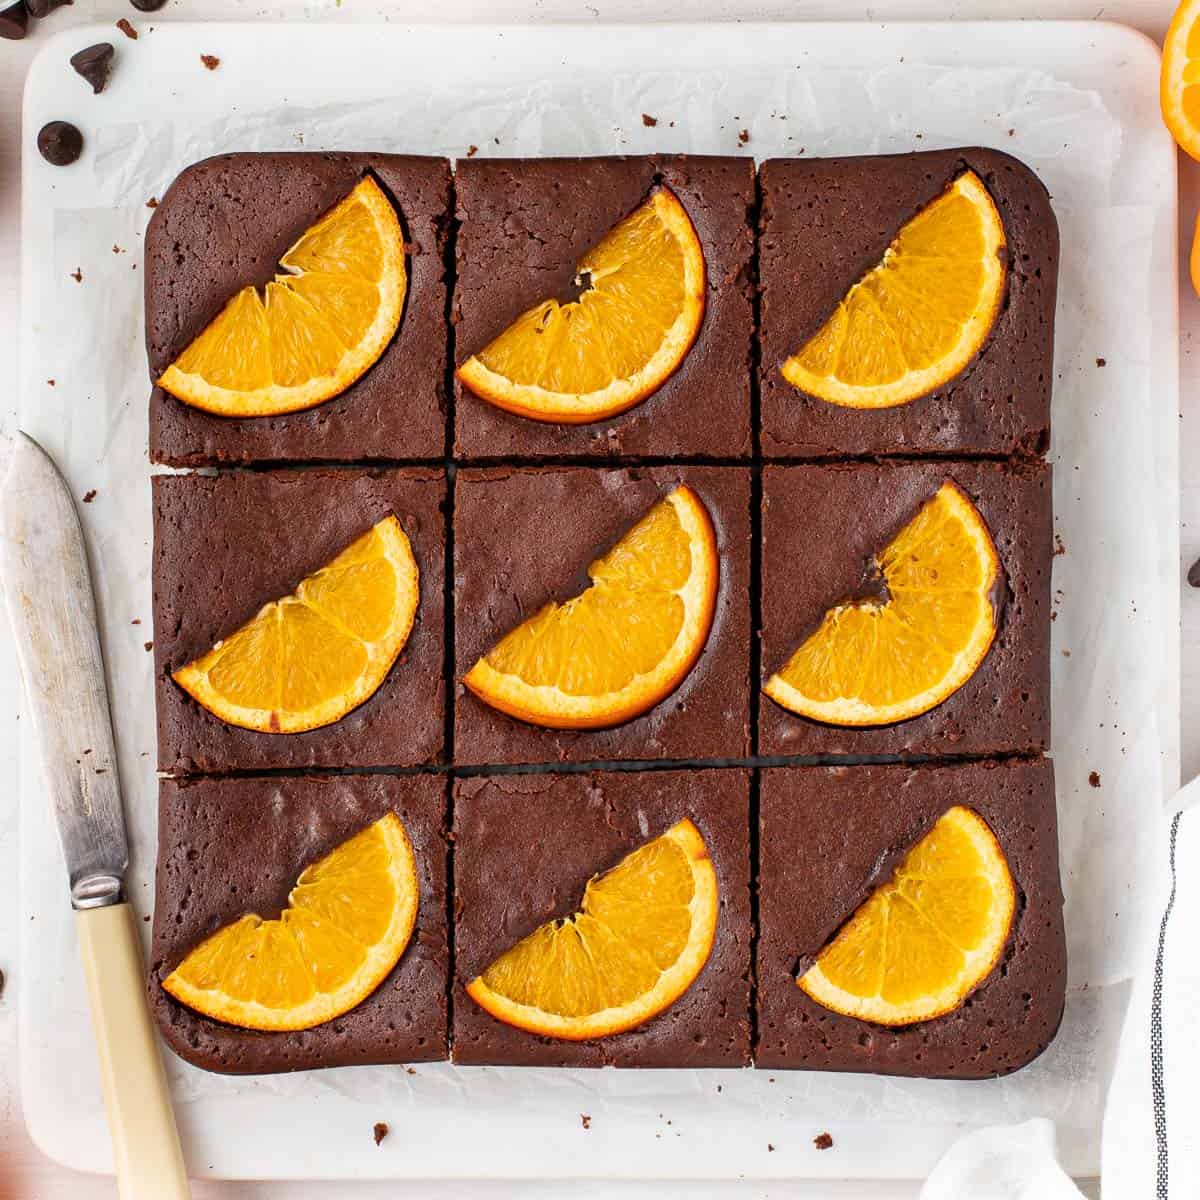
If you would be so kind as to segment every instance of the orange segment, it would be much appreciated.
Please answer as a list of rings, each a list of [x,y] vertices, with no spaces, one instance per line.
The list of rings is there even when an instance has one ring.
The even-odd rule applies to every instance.
[[[653,707],[673,691],[698,659],[712,625],[719,571],[715,534],[705,505],[691,489],[683,485],[658,502],[608,553],[588,566],[591,587],[562,604],[552,602],[509,633],[465,675],[463,683],[484,702],[520,720],[555,728],[590,728],[619,724]]]
[[[1009,938],[1017,894],[1004,854],[987,823],[972,810],[959,806],[949,809],[903,859],[891,880],[873,893],[796,982],[810,997],[835,1012],[894,1027],[927,1020],[957,1008],[994,968]]]
[[[588,423],[625,411],[652,393],[675,371],[698,335],[705,304],[705,267],[701,244],[683,206],[669,189],[660,186],[645,203],[617,225],[577,263],[576,285],[585,288],[578,299],[567,303],[549,298],[523,314],[491,343],[457,369],[457,377],[478,396],[517,415],[547,422]]]
[[[691,821],[685,819],[657,838],[635,850],[610,871],[588,881],[578,912],[546,923],[502,955],[466,987],[473,1000],[497,1019],[531,1033],[568,1040],[598,1038],[632,1029],[666,1009],[686,991],[706,964],[714,940],[719,906],[716,876],[701,833]]]
[[[990,333],[1003,297],[1006,272],[1003,255],[1006,242],[1001,218],[984,184],[969,170],[902,228],[879,264],[851,288],[825,325],[781,367],[783,376],[798,389],[833,404],[858,408],[882,408],[901,405],[932,391],[959,374],[980,349]]]
[[[409,637],[418,603],[418,570],[408,539],[396,518],[385,518],[324,567],[302,581],[294,593],[266,605],[254,618],[197,660],[177,670],[172,678],[205,708],[229,724],[264,732],[295,733],[332,723],[366,700],[382,683]]]
[[[261,293],[251,285],[240,290],[159,379],[159,384],[181,401],[219,415],[249,417],[283,413],[311,407],[341,393],[375,363],[398,329],[407,285],[403,238],[397,214],[377,184],[369,176],[304,234],[280,261],[280,271]]]
[[[989,651],[997,629],[996,592],[1002,572],[993,539],[980,513],[959,486],[949,479],[882,552],[875,564],[890,598],[847,602],[829,609],[820,625],[764,687],[767,695],[792,712],[825,723],[849,726],[883,725],[915,717],[941,703],[969,679]]]
[[[225,926],[192,950],[163,982],[164,988],[183,1004],[215,1020],[245,1028],[276,1031],[308,1029],[346,1013],[370,994],[392,970],[409,942],[418,910],[419,888],[411,844],[401,821],[391,812],[301,872],[282,915],[269,921],[250,913]]]

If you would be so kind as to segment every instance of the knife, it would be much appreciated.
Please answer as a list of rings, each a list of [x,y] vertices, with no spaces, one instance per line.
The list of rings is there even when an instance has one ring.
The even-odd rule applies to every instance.
[[[86,977],[121,1200],[188,1200],[189,1188],[155,1034],[146,999],[144,970],[133,910],[121,897],[128,856],[112,728],[92,590],[81,526],[70,490],[50,457],[31,437],[19,432],[0,500],[0,519],[5,591],[32,724],[68,870],[71,898]]]

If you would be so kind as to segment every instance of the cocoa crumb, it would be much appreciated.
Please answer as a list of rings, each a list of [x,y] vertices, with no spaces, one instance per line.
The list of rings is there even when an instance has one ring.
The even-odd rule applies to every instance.
[[[591,1121],[592,1119],[590,1115],[581,1113],[580,1116],[582,1128],[585,1130],[589,1130],[591,1126]]]
[[[127,37],[133,40],[138,40],[138,32],[129,21],[127,18],[121,18],[116,23],[116,27]]]
[[[97,489],[90,489],[82,496],[82,502],[89,504],[94,500],[97,494]]]
[[[82,283],[83,279],[83,275],[81,268],[77,267],[75,272],[70,273],[70,276],[78,283]]]
[[[740,145],[744,145],[748,143],[750,139],[750,134],[748,129],[743,129],[738,132],[737,139]]]
[[[1106,367],[1106,359],[1102,357],[1097,357],[1095,361],[1097,367],[1102,368]]]
[[[773,1144],[769,1143],[767,1145],[768,1152],[774,1152],[776,1148]]]
[[[1010,128],[1007,132],[1009,137],[1013,137],[1015,134],[1015,128]]]
[[[152,197],[147,200],[145,207],[152,209],[157,208],[158,202],[155,197]]]
[[[143,916],[143,922],[149,923],[152,917],[148,914]]]
[[[478,152],[479,146],[472,144],[468,146],[467,157],[470,158],[474,157]]]
[[[1088,780],[1090,786],[1094,788],[1101,788],[1101,775],[1096,771],[1094,770],[1089,773]]]
[[[144,644],[144,650],[148,652],[152,651],[154,646],[154,641],[145,641]]]
[[[135,618],[131,620],[131,624],[136,626],[142,623],[140,618]]]
[[[1054,534],[1054,544],[1053,557],[1063,556],[1066,552],[1065,544],[1059,534]]]
[[[221,61],[219,57],[209,54],[200,54],[200,60],[207,70],[212,71],[218,68]]]
[[[376,1122],[373,1128],[373,1136],[375,1145],[378,1146],[387,1136],[389,1132],[389,1126],[383,1122]]]
[[[832,1147],[834,1143],[831,1135],[827,1132],[822,1132],[813,1139],[814,1146],[819,1150],[826,1150]]]
[[[646,113],[642,113],[641,117],[643,125],[646,127],[655,127],[658,123],[658,119]]]
[[[52,378],[47,380],[48,386],[55,387],[57,382]]]

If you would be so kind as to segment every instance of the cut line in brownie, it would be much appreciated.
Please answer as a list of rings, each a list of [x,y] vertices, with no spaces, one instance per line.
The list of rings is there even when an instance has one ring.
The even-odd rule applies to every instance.
[[[157,476],[152,479],[155,540],[153,562],[154,647],[159,770],[172,773],[208,773],[278,768],[415,766],[440,761],[444,737],[444,473],[430,469],[328,469]],[[255,615],[263,605],[284,596],[386,516],[395,515],[409,539],[419,572],[419,604],[408,640],[379,688],[363,703],[333,723],[301,734],[265,733],[229,725],[204,708],[171,679],[172,672],[196,659]]]
[[[438,1061],[447,1058],[447,986],[449,967],[446,910],[445,780],[436,776],[250,777],[160,782],[159,842],[152,952],[148,986],[151,1007],[168,1047],[194,1065],[222,1073],[257,1074],[359,1064]],[[162,981],[196,945],[248,911],[269,919],[280,914],[301,871],[390,811],[400,818],[412,844],[420,896],[415,928],[400,961],[375,991],[346,1014],[304,1032],[249,1031],[213,1020],[177,1002],[162,986]]]
[[[523,459],[582,456],[749,458],[751,452],[750,371],[753,319],[752,285],[754,174],[750,159],[671,155],[632,157],[460,160],[456,165],[457,275],[453,312],[456,366],[485,347],[523,313],[548,297],[571,298],[578,259],[645,200],[655,185],[666,184],[683,204],[700,240],[705,257],[708,285],[703,323],[695,344],[660,389],[631,409],[606,420],[579,425],[541,423],[504,412],[455,382],[455,455],[465,459]]]
[[[586,467],[461,469],[456,476],[454,506],[455,605],[454,756],[459,765],[563,763],[626,760],[741,758],[750,753],[750,719],[750,472],[748,468],[679,466],[623,469]],[[713,624],[701,657],[673,693],[644,715],[609,729],[561,730],[527,724],[487,706],[460,683],[467,671],[512,629],[553,599],[565,600],[589,585],[586,567],[624,535],[659,500],[681,483],[690,486],[706,506],[715,528],[721,573]]]
[[[218,463],[413,460],[441,460],[445,454],[446,251],[451,209],[451,178],[448,160],[394,154],[308,153],[224,154],[187,167],[163,196],[147,229],[145,256],[146,341],[151,379],[157,378],[243,286],[264,285],[276,274],[278,260],[315,221],[350,193],[369,172],[396,206],[405,238],[407,288],[400,328],[374,365],[354,384],[327,402],[299,412],[252,418],[221,417],[196,409],[154,386],[150,401],[150,454],[152,461],[174,466],[198,466]]]
[[[1067,967],[1058,861],[1056,810],[1052,762],[1044,759],[951,765],[765,768],[760,776],[759,927],[756,961],[756,1066],[846,1071],[943,1078],[983,1078],[1018,1070],[1040,1054],[1057,1033],[1064,1005]],[[898,862],[950,807],[969,807],[988,823],[1006,858],[1017,889],[1017,909],[1008,943],[996,967],[958,1009],[934,1019],[903,1027],[889,1027],[834,1013],[805,994],[795,982],[798,969],[824,946],[878,885],[887,881]]]
[[[760,610],[762,683],[782,667],[833,606],[859,595],[871,561],[948,479],[957,483],[980,511],[998,550],[1005,586],[995,641],[977,669],[958,690],[930,711],[906,721],[872,728],[828,725],[793,714],[764,694],[759,697],[759,753],[769,756],[876,755],[980,756],[1045,750],[1050,734],[1050,646],[1052,534],[1051,471],[1047,464],[931,461],[769,466],[763,470]]]
[[[454,785],[455,959],[452,1056],[457,1063],[550,1066],[718,1067],[748,1065],[750,1046],[750,933],[749,771],[729,770],[512,774],[456,780]],[[633,1030],[592,1041],[572,1042],[533,1035],[496,1020],[466,995],[465,986],[502,953],[546,921],[575,912],[587,882],[687,816],[703,836],[717,875],[720,910],[712,954],[692,986],[670,1008]]]
[[[1029,168],[1010,155],[988,149],[966,148],[897,155],[767,161],[760,169],[759,236],[761,447],[767,458],[827,458],[874,455],[1040,455],[1048,448],[1055,306],[1059,250],[1057,224],[1045,186]],[[897,407],[872,410],[838,406],[799,391],[780,374],[780,367],[826,322],[848,290],[879,261],[902,226],[942,192],[966,169],[974,170],[988,190],[1004,223],[1009,279],[996,323],[982,348],[961,373],[934,392]]]

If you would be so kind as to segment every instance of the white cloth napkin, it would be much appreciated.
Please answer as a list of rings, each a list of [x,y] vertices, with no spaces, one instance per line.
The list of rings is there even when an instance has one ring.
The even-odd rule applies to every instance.
[[[1200,779],[1196,779],[1182,789],[1165,818],[1148,810],[1145,819],[1161,825],[1153,925],[1143,931],[1139,967],[1126,1017],[1104,1119],[1101,1186],[1104,1200],[1197,1200],[1200,1196]],[[921,1200],[1070,1200],[1082,1195],[1056,1162],[1052,1123],[1039,1119],[1019,1125],[990,1127],[965,1136],[938,1163],[921,1193]]]

